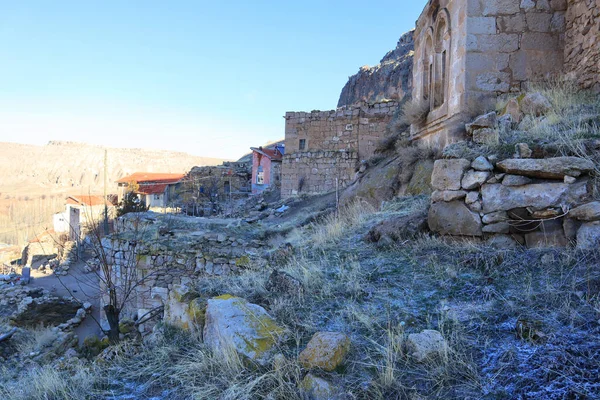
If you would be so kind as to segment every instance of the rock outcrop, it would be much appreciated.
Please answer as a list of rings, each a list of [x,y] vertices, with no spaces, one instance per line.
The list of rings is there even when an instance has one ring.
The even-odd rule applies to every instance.
[[[383,99],[394,99],[401,100],[406,96],[410,96],[412,91],[413,49],[414,51],[413,30],[401,36],[396,48],[386,54],[378,65],[371,67],[365,66],[361,67],[358,73],[350,77],[348,81],[342,90],[338,103],[338,107],[354,104],[361,101],[374,102]]]

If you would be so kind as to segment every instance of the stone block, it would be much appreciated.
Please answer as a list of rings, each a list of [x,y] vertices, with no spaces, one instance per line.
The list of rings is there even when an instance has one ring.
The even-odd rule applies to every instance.
[[[501,33],[502,34],[484,35],[477,35],[477,46],[479,51],[486,52],[491,52],[510,53],[519,49],[519,35],[515,34]]]
[[[482,236],[482,223],[479,214],[473,212],[461,201],[455,201],[451,202],[441,202],[432,204],[429,211],[428,222],[430,229],[434,232],[442,234],[460,236]]]
[[[467,19],[468,29],[470,33],[477,34],[496,34],[496,17],[470,17]]]
[[[520,12],[520,5],[518,1],[510,0],[496,0],[492,1],[483,1],[483,16],[497,15],[510,14],[515,14]]]
[[[435,160],[431,181],[433,187],[438,190],[461,190],[461,181],[464,174],[470,166],[469,160],[463,159],[454,159],[446,160]]]
[[[551,22],[553,14],[548,13],[529,13],[526,15],[527,27],[531,32],[549,32],[550,30]]]
[[[594,164],[589,160],[577,157],[554,157],[556,158],[538,159],[508,159],[497,163],[497,168],[504,172],[512,174],[521,175],[535,178],[558,179],[563,180],[566,175],[574,177],[578,177],[594,170]]]
[[[587,181],[583,181],[572,185],[562,183],[547,183],[533,184],[521,186],[506,186],[499,184],[486,184],[482,186],[481,192],[484,212],[489,213],[496,211],[506,211],[519,208],[530,207],[534,210],[540,210],[552,207],[560,206],[566,204],[580,205],[586,202],[589,196]]]
[[[529,32],[522,35],[521,44],[521,48],[525,50],[550,51],[559,49],[559,43],[558,36],[554,34],[548,33]],[[551,62],[552,60],[545,59],[545,62]]]
[[[498,17],[498,27],[500,32],[505,33],[522,33],[525,29],[526,25],[525,14],[517,14],[515,15]]]
[[[469,170],[464,176],[461,182],[462,188],[466,190],[472,190],[478,188],[485,183],[491,174],[489,171],[481,171]]]

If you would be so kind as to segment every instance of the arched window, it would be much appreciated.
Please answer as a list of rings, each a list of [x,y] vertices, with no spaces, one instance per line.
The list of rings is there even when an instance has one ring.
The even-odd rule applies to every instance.
[[[433,76],[434,74],[433,107],[437,108],[441,106],[446,102],[447,98],[448,72],[450,41],[450,33],[447,14],[444,9],[438,15],[434,32],[435,41],[434,46],[435,55],[434,59]]]
[[[423,100],[428,101],[430,98],[432,89],[431,85],[433,78],[433,65],[432,60],[433,46],[433,42],[429,34],[425,43],[424,56],[422,61],[423,65],[422,64],[423,69],[422,73],[423,79]]]

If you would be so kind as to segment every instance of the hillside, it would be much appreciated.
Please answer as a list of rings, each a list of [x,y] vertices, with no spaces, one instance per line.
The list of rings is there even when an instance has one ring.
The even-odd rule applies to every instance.
[[[3,178],[0,182],[0,192],[7,193],[32,194],[41,190],[55,192],[67,191],[74,192],[101,192],[103,181],[104,150],[108,150],[108,180],[109,184],[124,176],[137,171],[179,173],[187,172],[191,167],[201,165],[216,165],[222,163],[222,159],[194,156],[186,153],[151,149],[111,148],[80,143],[51,141],[46,146],[41,146],[11,143],[0,143],[0,174]]]
[[[359,72],[349,78],[340,95],[338,106],[350,105],[360,101],[374,102],[383,99],[396,99],[400,100],[411,95],[412,85],[413,52],[414,48],[413,30],[401,36],[395,49],[388,52],[377,65],[372,67],[366,66],[361,67]]]

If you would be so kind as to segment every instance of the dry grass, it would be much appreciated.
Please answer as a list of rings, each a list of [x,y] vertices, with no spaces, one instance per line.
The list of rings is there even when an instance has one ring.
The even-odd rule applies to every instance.
[[[402,110],[403,119],[407,121],[410,125],[418,125],[423,123],[427,118],[429,114],[430,110],[430,106],[429,101],[412,99],[411,101],[405,103]]]
[[[17,245],[23,245],[47,228],[52,228],[52,215],[65,209],[63,196],[56,196],[42,196],[38,198],[31,198],[24,196],[5,198],[0,202],[0,242]]]
[[[100,378],[98,370],[76,359],[72,359],[60,365],[50,365],[38,366],[20,372],[19,376],[13,376],[5,369],[0,369],[0,398],[10,400],[57,400],[90,399],[94,398],[95,388]]]
[[[375,212],[375,208],[365,201],[356,201],[342,207],[338,211],[327,216],[322,222],[312,225],[312,245],[318,249],[330,243],[337,241],[346,234],[353,228],[365,222],[369,216]]]

